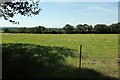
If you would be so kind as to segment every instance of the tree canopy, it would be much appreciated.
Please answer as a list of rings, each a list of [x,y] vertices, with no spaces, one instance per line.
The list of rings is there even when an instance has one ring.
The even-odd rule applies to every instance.
[[[74,26],[70,25],[71,24],[66,24],[65,27],[63,27],[64,32],[70,34],[68,33],[73,33],[74,31]]]
[[[16,0],[18,1],[12,0],[8,2],[4,2],[6,1],[0,3],[0,17],[3,17],[4,19],[9,21],[15,24],[19,24],[20,23],[13,20],[11,19],[17,14],[19,14],[25,16],[29,16],[27,17],[34,15],[38,15],[41,10],[41,8],[39,6],[39,1],[34,2],[33,0],[26,1]]]
[[[3,28],[3,31],[7,33],[31,33],[46,34],[77,34],[81,33],[79,34],[85,33],[83,34],[90,33],[94,34],[92,33],[97,34],[119,34],[120,32],[120,21],[119,23],[115,23],[110,25],[102,24],[97,24],[94,26],[86,24],[79,24],[74,27],[73,25],[67,24],[64,26],[62,27],[64,28],[47,28],[43,26],[38,26],[30,28],[23,27],[19,27],[18,29],[18,27],[14,28]]]

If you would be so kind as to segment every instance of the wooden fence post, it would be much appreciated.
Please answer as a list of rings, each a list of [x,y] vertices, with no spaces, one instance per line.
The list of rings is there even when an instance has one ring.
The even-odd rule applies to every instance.
[[[81,60],[82,56],[81,53],[82,55],[82,45],[80,45],[80,54],[79,58],[80,56],[79,63],[79,70],[81,67],[81,62],[82,58]]]

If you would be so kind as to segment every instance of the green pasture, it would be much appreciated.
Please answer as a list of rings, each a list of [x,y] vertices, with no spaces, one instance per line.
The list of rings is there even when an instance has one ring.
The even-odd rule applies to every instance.
[[[13,43],[31,44],[38,45],[46,46],[57,47],[62,47],[74,50],[74,53],[76,57],[68,57],[66,58],[66,62],[65,64],[73,66],[77,68],[79,64],[79,49],[81,44],[82,46],[82,68],[86,68],[93,69],[106,75],[117,77],[118,75],[118,34],[11,34],[3,33],[2,36],[2,44]]]

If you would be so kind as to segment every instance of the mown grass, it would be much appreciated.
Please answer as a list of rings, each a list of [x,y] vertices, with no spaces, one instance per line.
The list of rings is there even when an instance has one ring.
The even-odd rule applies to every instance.
[[[118,35],[116,34],[53,34],[55,35],[51,34],[2,34],[2,44],[12,43],[17,44],[17,43],[28,44],[41,45],[55,47],[64,47],[70,49],[72,49],[76,51],[75,54],[78,56],[76,57],[67,57],[66,60],[67,61],[66,64],[70,64],[71,66],[78,67],[79,55],[79,47],[82,43],[83,47],[82,54],[82,67],[85,68],[93,69],[97,71],[105,74],[111,76],[117,77],[118,75],[118,41]]]

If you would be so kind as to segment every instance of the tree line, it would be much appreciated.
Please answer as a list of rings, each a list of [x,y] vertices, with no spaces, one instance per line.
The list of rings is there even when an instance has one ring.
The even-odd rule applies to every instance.
[[[43,34],[81,34],[79,33],[86,34],[92,33],[99,34],[119,34],[120,32],[120,22],[116,23],[110,25],[102,24],[97,24],[93,27],[92,25],[84,24],[79,24],[75,26],[75,27],[69,24],[67,24],[62,28],[47,28],[43,26],[38,26],[31,28],[21,27],[17,28],[19,27],[11,28],[3,28],[1,29],[5,32],[3,33],[28,33]]]

